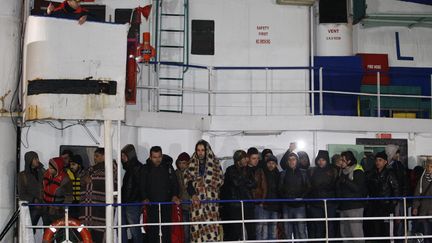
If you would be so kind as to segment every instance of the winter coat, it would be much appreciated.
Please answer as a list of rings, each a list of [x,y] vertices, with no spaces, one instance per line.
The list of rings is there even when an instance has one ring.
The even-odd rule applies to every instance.
[[[431,186],[432,181],[428,181],[426,174],[424,173],[418,183],[414,193],[414,196],[432,196],[432,184]],[[418,209],[418,215],[421,216],[428,216],[432,215],[432,199],[415,199],[412,207]]]
[[[24,170],[18,174],[18,192],[19,200],[26,201],[30,203],[41,203],[43,194],[43,178],[45,170],[41,163],[37,168],[31,168],[32,160],[38,155],[33,151],[25,153],[25,166]]]
[[[227,168],[225,175],[225,178],[223,188],[223,199],[230,200],[248,200],[253,199],[252,193],[252,189],[255,189],[257,185],[253,174],[251,170],[247,167],[239,167],[236,165],[232,165]],[[235,203],[232,205],[240,206],[240,203]]]
[[[410,194],[409,189],[409,177],[407,173],[407,169],[404,164],[400,161],[392,160],[394,161],[390,161],[388,167],[392,169],[395,174],[396,178],[398,181],[399,189],[401,197],[402,196],[407,196]]]
[[[257,185],[255,189],[252,189],[253,200],[254,199],[264,199],[266,198],[267,190],[267,183],[265,175],[263,169],[258,167],[249,167],[249,169],[253,175]]]
[[[177,178],[174,170],[172,164],[173,161],[172,158],[164,154],[160,166],[155,166],[149,158],[146,163],[146,183],[145,181],[147,199],[153,202],[164,202],[171,201],[173,196],[179,196],[179,187]]]
[[[309,195],[310,198],[332,198],[336,197],[336,190],[337,170],[332,166],[328,165],[322,168],[318,167],[311,168],[308,172],[308,176],[311,184],[311,189]]]
[[[360,165],[354,164],[340,171],[339,177],[336,183],[336,189],[337,197],[344,198],[363,198],[367,195],[366,180],[365,175],[363,169]],[[346,210],[362,208],[364,207],[364,201],[355,201],[339,201],[339,208],[342,210]]]
[[[279,191],[280,197],[286,199],[305,198],[309,192],[310,188],[310,183],[305,172],[298,167],[294,169],[288,167],[285,171],[281,172],[279,183]],[[304,203],[290,203],[286,204],[291,207],[299,207],[304,206]]]
[[[129,160],[125,163],[123,163],[123,167],[127,173],[124,174],[122,188],[122,203],[142,202],[146,198],[145,181],[145,169],[143,164],[139,161],[138,161],[135,149],[132,146],[126,147],[121,151],[126,154]]]
[[[266,168],[265,167],[264,171],[267,182],[267,190],[266,199],[279,199],[278,190],[280,176],[280,173],[277,168],[272,171],[270,171]],[[280,208],[280,203],[276,202],[268,202],[264,204],[264,209],[271,211],[274,211],[279,212]]]
[[[380,172],[376,169],[369,171],[366,175],[366,179],[369,195],[371,197],[399,197],[400,195],[399,186],[398,182],[394,173],[391,169],[387,167]],[[397,200],[391,201],[384,201],[381,200],[377,201],[370,201],[371,204],[377,207],[380,207],[390,212],[394,212],[394,208],[398,201]]]

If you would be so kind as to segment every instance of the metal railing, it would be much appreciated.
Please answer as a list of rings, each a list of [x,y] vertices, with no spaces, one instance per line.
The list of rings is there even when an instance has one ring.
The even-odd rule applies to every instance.
[[[419,200],[432,199],[432,196],[418,196],[416,197],[388,197],[366,198],[327,198],[305,199],[273,199],[251,200],[227,200],[201,201],[201,203],[216,203],[222,205],[229,203],[231,204],[236,203],[240,204],[241,210],[241,218],[234,220],[224,220],[196,222],[161,222],[161,209],[162,205],[171,205],[175,203],[171,202],[160,202],[138,203],[118,204],[120,203],[106,204],[37,204],[20,203],[20,208],[21,212],[25,212],[25,207],[44,206],[50,206],[65,207],[65,226],[54,226],[50,225],[42,226],[33,226],[24,223],[29,221],[20,216],[22,231],[37,229],[65,229],[66,233],[66,241],[70,243],[69,232],[70,229],[80,229],[84,228],[93,229],[105,229],[109,226],[72,226],[68,225],[69,211],[69,207],[105,207],[109,206],[116,207],[138,206],[151,205],[158,205],[159,222],[155,223],[134,224],[122,225],[122,222],[117,222],[117,225],[110,226],[113,230],[116,229],[119,233],[124,228],[151,226],[155,226],[159,227],[159,236],[162,243],[162,227],[167,226],[181,225],[218,224],[242,224],[243,232],[243,238],[241,242],[262,242],[262,240],[247,240],[245,226],[245,224],[252,223],[263,223],[310,222],[325,221],[325,238],[291,239],[282,239],[266,240],[266,242],[307,242],[324,241],[328,242],[332,241],[381,240],[404,240],[404,242],[415,239],[432,239],[432,235],[410,235],[408,226],[409,220],[427,220],[432,221],[432,215],[422,216],[408,216],[408,200]],[[322,202],[325,218],[287,218],[271,219],[245,219],[245,204],[268,203],[278,203],[282,204],[293,203],[315,203]],[[400,236],[372,237],[329,237],[329,222],[355,221],[359,221],[386,220],[402,220],[404,223],[404,234]],[[328,203],[334,203],[346,201],[383,201],[397,201],[401,202],[404,208],[404,215],[398,216],[391,215],[383,217],[328,217]],[[20,242],[27,243],[30,241],[20,238]],[[185,201],[181,204],[191,204],[191,201]],[[121,243],[121,236],[117,241]],[[229,241],[220,241],[223,242],[231,242]]]
[[[214,115],[212,111],[212,104],[213,96],[224,94],[242,94],[247,95],[258,94],[262,94],[266,95],[265,102],[266,115],[268,115],[267,110],[268,106],[267,101],[267,96],[273,94],[301,94],[310,95],[310,115],[315,115],[315,94],[318,94],[319,110],[318,108],[319,115],[324,115],[324,94],[348,95],[363,96],[371,96],[377,98],[377,117],[381,117],[382,106],[381,103],[381,98],[386,97],[427,99],[431,100],[430,113],[432,110],[432,96],[399,94],[383,94],[381,91],[381,79],[383,74],[380,72],[361,72],[342,70],[338,70],[344,74],[376,74],[376,87],[377,93],[354,92],[329,90],[323,90],[324,79],[323,76],[324,67],[311,67],[305,66],[291,67],[287,66],[283,67],[267,66],[253,66],[249,67],[233,66],[213,66],[193,65],[189,64],[185,65],[172,62],[150,62],[151,65],[162,66],[160,65],[171,66],[183,66],[191,69],[202,70],[207,70],[207,89],[189,88],[180,88],[168,87],[156,85],[138,85],[137,89],[151,90],[153,98],[157,99],[160,90],[171,91],[200,94],[207,94],[207,107],[208,115]],[[214,79],[214,73],[217,71],[238,71],[240,70],[261,71],[265,72],[265,90],[216,90],[211,87],[217,80]],[[303,90],[278,90],[268,89],[268,82],[271,81],[269,77],[269,73],[275,70],[301,70],[308,71],[309,75],[315,75],[315,71],[318,71],[319,82],[318,83],[319,87],[315,90],[315,85],[312,81],[309,89]],[[159,102],[155,102],[156,106],[152,111],[159,111]],[[328,68],[334,73],[336,73],[334,68]],[[431,75],[431,95],[432,93],[432,73]],[[250,110],[253,106],[251,101]],[[308,82],[307,77],[304,82]]]

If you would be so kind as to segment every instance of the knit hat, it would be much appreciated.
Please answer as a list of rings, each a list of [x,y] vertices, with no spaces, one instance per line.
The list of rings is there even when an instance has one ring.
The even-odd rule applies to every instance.
[[[380,158],[384,159],[384,160],[388,161],[388,159],[387,154],[383,151],[379,152],[377,152],[375,156],[375,159]]]
[[[278,161],[277,159],[274,155],[270,155],[270,157],[269,155],[266,161],[266,163],[270,162],[271,161],[275,162],[277,165]]]
[[[188,153],[184,152],[182,152],[178,157],[176,161],[176,163],[182,161],[189,161],[190,159],[190,157]]]
[[[72,156],[72,157],[70,161],[71,162],[75,163],[81,166],[82,168],[83,164],[83,161],[81,156],[79,155],[76,155]]]

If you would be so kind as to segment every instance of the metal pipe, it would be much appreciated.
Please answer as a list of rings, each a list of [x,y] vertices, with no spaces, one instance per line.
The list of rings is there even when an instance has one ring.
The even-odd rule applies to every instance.
[[[323,69],[324,68],[320,67],[319,72],[319,114],[322,115],[323,115],[323,75],[322,71]]]
[[[117,203],[121,203],[122,199],[121,189],[122,185],[121,174],[121,169],[119,165],[121,164],[121,122],[119,119],[117,122]],[[117,215],[118,225],[121,226],[122,224],[122,206],[118,206],[117,209]],[[117,234],[118,238],[118,242],[122,242],[122,228],[118,228],[118,232]]]
[[[314,7],[313,4],[310,8],[310,27],[309,25],[310,31],[310,63],[312,68],[311,68],[309,72],[310,74],[311,85],[310,90],[314,90],[314,71],[315,73],[314,64],[314,51],[315,53],[314,46],[314,28],[313,30],[314,24]],[[315,102],[314,101],[315,96],[312,92],[311,99],[311,115],[313,115],[315,114],[314,109]]]
[[[208,91],[207,89],[208,95],[208,114],[210,117],[211,113],[211,81],[212,71],[212,67],[209,67],[208,70]]]
[[[69,208],[67,205],[65,208],[65,226],[68,227],[69,225]],[[69,233],[69,228],[66,228],[65,231],[65,241],[66,243],[70,243],[71,242],[69,237],[70,237],[69,235],[70,231]]]
[[[243,241],[246,241],[246,230],[245,225],[244,210],[244,205],[243,201],[240,201],[241,205],[241,210],[242,218],[241,222],[242,220],[242,229]]]
[[[380,72],[377,72],[377,116],[380,117],[381,117],[381,101],[380,92],[381,94],[380,87]]]
[[[265,71],[265,92],[266,90],[265,97],[265,115],[268,116],[268,68],[266,68]],[[431,88],[432,90],[432,86],[431,84]],[[431,79],[432,81],[432,76]]]
[[[407,217],[407,199],[405,198],[403,199],[404,209],[404,229],[405,243],[408,243],[408,237],[407,239],[408,234]]]
[[[159,202],[158,207],[159,223],[159,237],[160,243],[162,243],[162,228],[161,213],[161,205]]]
[[[328,221],[328,213],[327,204],[327,200],[324,200],[324,208],[325,218],[325,222],[326,232],[325,230],[326,236],[325,235],[326,239],[326,243],[327,242],[329,241],[328,226],[329,228]]]
[[[112,148],[111,129],[112,121],[110,120],[104,120],[104,134],[105,156],[105,182],[106,180],[105,186],[106,196],[105,200],[106,204],[111,204],[106,207],[106,219],[105,223],[106,231],[106,243],[113,243],[113,208],[112,203],[114,202],[113,197],[113,171]]]
[[[319,93],[319,90],[313,91],[314,90],[309,91],[305,90],[304,91],[298,90],[268,90],[270,91],[262,90],[256,90],[252,92],[255,94],[290,94],[315,93]],[[378,95],[375,93],[352,92],[342,91],[327,91],[323,90],[322,93],[325,94],[332,94],[351,95],[355,95],[375,97]],[[419,98],[432,99],[432,96],[414,95],[408,95],[386,94],[380,94],[381,97],[387,97],[410,98]],[[220,90],[216,91],[211,91],[212,94],[249,94],[251,90],[234,90],[236,91],[228,90]],[[160,87],[163,89],[188,92],[195,93],[203,93],[208,94],[208,89],[190,89],[186,88],[182,89],[178,89],[165,87]],[[138,89],[158,89],[157,87],[153,86],[139,86]]]

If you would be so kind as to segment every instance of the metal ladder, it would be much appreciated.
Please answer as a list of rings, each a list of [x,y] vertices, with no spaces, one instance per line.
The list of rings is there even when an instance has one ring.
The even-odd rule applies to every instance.
[[[183,102],[184,74],[188,69],[182,65],[188,64],[188,0],[156,0],[157,5],[156,28],[156,59],[159,64],[156,66],[157,80],[159,87],[161,87],[157,93],[157,110],[163,112],[168,112],[183,113]],[[169,90],[171,89],[178,89],[176,90]]]

